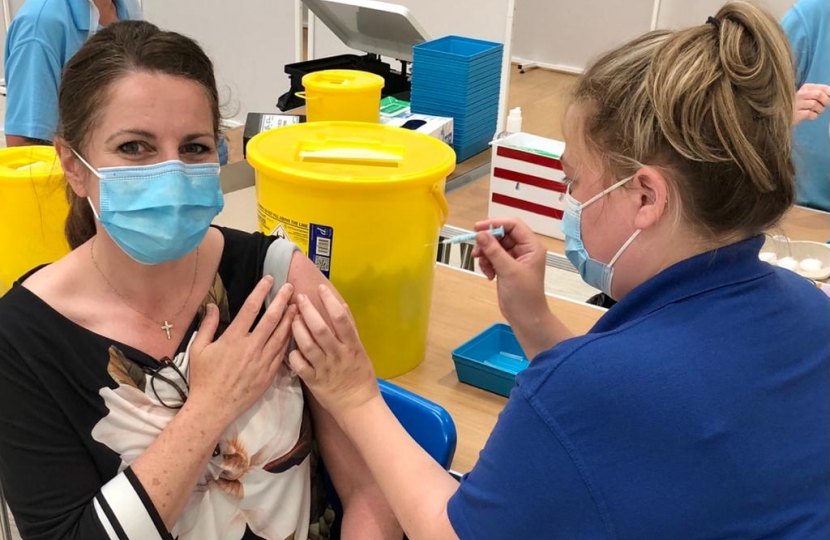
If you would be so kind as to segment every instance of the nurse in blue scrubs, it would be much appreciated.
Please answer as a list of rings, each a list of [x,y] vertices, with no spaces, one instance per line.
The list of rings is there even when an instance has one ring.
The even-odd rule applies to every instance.
[[[359,449],[410,540],[583,539],[828,539],[828,438],[830,300],[814,284],[792,272],[758,260],[765,230],[774,225],[795,201],[794,171],[789,143],[795,84],[786,39],[776,20],[751,3],[726,4],[703,24],[682,30],[650,32],[600,57],[578,80],[565,120],[566,151],[562,159],[569,183],[563,225],[566,253],[585,281],[618,301],[587,334],[573,336],[549,308],[544,296],[545,249],[528,227],[516,219],[494,219],[477,224],[476,255],[485,274],[497,283],[500,307],[529,359],[474,468],[457,483],[410,438],[384,403],[347,308],[325,289],[318,293],[332,322],[330,328],[308,299],[301,296],[293,330],[299,350],[291,353],[290,364]],[[486,231],[501,224],[508,234],[498,240]]]
[[[63,67],[87,39],[101,27],[117,20],[142,19],[142,11],[138,0],[26,0],[14,16],[6,36],[4,66],[7,91],[4,128],[7,146],[16,146],[38,144],[51,145],[58,123],[57,95]],[[224,137],[220,136],[218,151],[221,165],[227,163],[228,148]]]
[[[58,122],[57,96],[63,67],[90,35],[94,34],[98,28],[120,19],[141,19],[141,11],[137,0],[27,0],[16,13],[6,34],[4,65],[7,89],[5,127],[7,146],[35,144],[51,144]]]
[[[795,61],[796,84],[795,123],[793,130],[794,161],[796,169],[797,203],[830,212],[830,107],[830,18],[830,0],[800,0],[784,16],[781,23],[789,39]]]

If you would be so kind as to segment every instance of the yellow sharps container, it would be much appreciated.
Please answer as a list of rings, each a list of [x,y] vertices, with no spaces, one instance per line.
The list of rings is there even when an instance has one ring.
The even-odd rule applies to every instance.
[[[4,294],[21,275],[39,264],[53,262],[70,251],[63,233],[64,222],[68,212],[68,206],[64,190],[63,173],[54,148],[46,146],[27,146],[0,149],[0,295]]]
[[[381,76],[372,73],[356,70],[325,70],[306,74],[301,80],[306,91],[296,94],[306,100],[307,122],[326,121],[348,121],[379,122],[381,94],[385,81]]]
[[[263,233],[285,237],[295,242],[333,283],[349,304],[362,339],[379,377],[395,377],[419,365],[424,355],[439,231],[447,216],[448,208],[444,193],[445,180],[455,167],[455,153],[441,141],[417,132],[376,124],[356,122],[317,122],[277,128],[255,136],[247,145],[247,159],[255,169],[259,227]]]

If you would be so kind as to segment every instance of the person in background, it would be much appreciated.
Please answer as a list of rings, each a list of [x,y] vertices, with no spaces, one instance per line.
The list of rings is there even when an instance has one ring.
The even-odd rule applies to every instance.
[[[830,212],[830,108],[830,4],[830,0],[800,0],[784,15],[781,24],[788,38],[793,52],[795,72],[795,114],[793,132],[793,156],[796,169],[797,203],[806,206]]]
[[[87,39],[101,28],[117,20],[142,19],[142,12],[138,0],[26,0],[14,16],[6,35],[4,54],[5,81],[7,90],[4,127],[7,147],[37,144],[50,145],[58,123],[58,91],[63,67]],[[223,136],[219,144],[220,165],[227,162],[227,145]]]
[[[585,281],[619,301],[584,335],[574,336],[548,306],[544,296],[545,248],[527,225],[515,219],[493,219],[476,224],[476,256],[485,275],[497,279],[498,303],[531,364],[521,373],[474,468],[457,483],[408,436],[384,402],[347,307],[327,289],[300,295],[293,330],[298,349],[290,354],[289,363],[360,450],[410,540],[594,539],[685,540],[745,539],[828,540],[828,512],[830,403],[828,338],[830,299],[804,277],[758,260],[764,234],[793,204],[795,191],[789,141],[793,114],[793,69],[786,37],[775,19],[750,2],[726,4],[707,23],[681,30],[650,32],[600,57],[578,80],[565,120],[563,165],[568,181],[563,222],[566,254]],[[493,226],[505,226],[506,235],[498,240],[486,232]],[[320,299],[332,327],[311,302]]]
[[[12,146],[35,144],[51,144],[58,122],[58,91],[63,67],[87,39],[101,27],[118,20],[142,18],[137,0],[26,0],[14,16],[6,35],[4,58],[5,79],[7,90],[5,120],[6,144]]]
[[[25,540],[169,540],[317,540],[317,529],[328,527],[316,469],[317,455],[321,456],[343,504],[343,539],[401,540],[400,529],[365,464],[330,416],[308,395],[284,363],[296,295],[329,283],[293,243],[209,225],[223,206],[216,150],[220,117],[213,63],[193,40],[142,21],[118,21],[91,36],[65,66],[58,99],[60,120],[54,142],[68,185],[69,210],[65,232],[72,251],[54,263],[31,270],[0,299],[0,482],[21,534]]]

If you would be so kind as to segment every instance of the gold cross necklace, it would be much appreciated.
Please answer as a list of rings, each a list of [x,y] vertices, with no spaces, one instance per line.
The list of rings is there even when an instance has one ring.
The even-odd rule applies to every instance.
[[[196,248],[196,260],[193,279],[189,292],[182,306],[170,319],[166,319],[161,323],[143,311],[133,306],[110,282],[98,264],[94,254],[94,247],[97,236],[94,236],[90,248],[90,253],[93,264],[98,272],[112,292],[118,296],[127,307],[138,313],[159,326],[161,330],[165,332],[167,339],[171,340],[171,331],[174,325],[169,321],[175,321],[187,306],[192,295],[198,275],[199,247]]]

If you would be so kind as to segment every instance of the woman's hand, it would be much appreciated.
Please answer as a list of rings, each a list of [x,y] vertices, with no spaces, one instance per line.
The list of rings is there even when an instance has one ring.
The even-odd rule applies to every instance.
[[[328,285],[319,285],[318,292],[321,302],[331,322],[331,328],[306,295],[298,295],[299,314],[295,319],[292,326],[295,341],[299,350],[290,352],[289,361],[292,370],[298,374],[317,399],[339,423],[351,412],[380,395],[372,365],[361,343],[352,317],[346,305],[340,302]]]
[[[212,341],[219,322],[218,310],[215,305],[207,305],[207,312],[191,347],[190,387],[189,404],[195,402],[205,407],[226,427],[253,405],[262,395],[272,382],[285,356],[289,342],[291,324],[297,311],[295,306],[287,306],[294,289],[291,284],[283,285],[254,328],[251,328],[273,283],[272,276],[265,276],[251,293],[235,318],[219,339]]]
[[[819,116],[830,103],[830,85],[820,84],[806,83],[796,92],[794,104],[794,117],[793,126],[804,120],[814,120]]]
[[[497,284],[499,304],[502,313],[511,324],[520,324],[529,318],[535,319],[548,310],[544,294],[544,284],[546,249],[538,238],[526,224],[516,218],[498,218],[476,223],[475,230],[479,231],[476,237],[476,246],[471,254],[479,260],[479,265],[483,273],[491,280],[498,277]],[[500,240],[486,232],[492,227],[504,226],[505,235]]]

